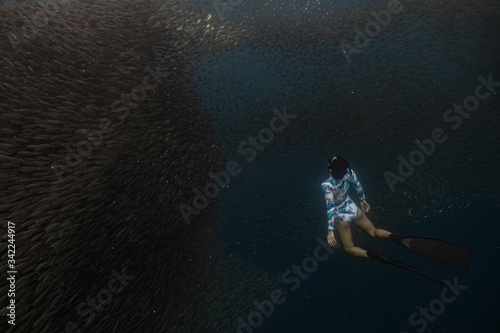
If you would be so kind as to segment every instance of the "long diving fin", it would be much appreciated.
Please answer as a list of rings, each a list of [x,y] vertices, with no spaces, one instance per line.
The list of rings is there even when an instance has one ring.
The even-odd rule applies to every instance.
[[[407,264],[385,256],[370,248],[367,250],[367,254],[371,259],[379,261],[383,263],[387,264],[416,273],[427,278],[446,286],[445,280],[411,265]]]
[[[469,269],[469,256],[473,249],[469,247],[464,246],[430,238],[418,237],[408,237],[390,234],[389,239],[403,246],[409,250],[417,254],[426,258],[447,264],[464,269]]]

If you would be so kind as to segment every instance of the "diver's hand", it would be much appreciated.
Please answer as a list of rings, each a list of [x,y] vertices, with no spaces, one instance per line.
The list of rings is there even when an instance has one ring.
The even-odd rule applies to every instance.
[[[370,209],[370,207],[368,203],[367,204],[366,200],[363,200],[360,202],[361,208],[362,209],[364,213],[368,213]]]
[[[328,242],[331,247],[336,247],[337,243],[337,242],[334,235],[334,231],[329,229],[328,232],[327,238]]]

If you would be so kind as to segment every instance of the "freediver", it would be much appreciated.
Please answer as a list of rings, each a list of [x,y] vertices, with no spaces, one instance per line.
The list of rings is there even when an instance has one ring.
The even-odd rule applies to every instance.
[[[365,197],[363,189],[355,172],[351,168],[347,160],[340,156],[335,156],[328,160],[328,166],[331,176],[321,184],[324,193],[327,208],[328,226],[327,240],[330,246],[338,247],[334,230],[338,233],[340,242],[345,252],[350,256],[368,258],[414,272],[442,284],[446,285],[445,280],[424,271],[416,267],[398,261],[381,254],[372,248],[365,250],[354,245],[352,237],[351,224],[356,225],[373,238],[389,239],[415,253],[426,258],[464,269],[469,269],[469,256],[473,249],[468,247],[430,238],[399,236],[381,228],[376,228],[366,215],[370,209]],[[348,194],[351,182],[359,197],[361,209],[359,209]]]
[[[376,228],[366,215],[370,209],[370,205],[366,202],[363,189],[355,172],[351,169],[347,160],[340,156],[335,156],[328,161],[328,167],[332,176],[322,183],[322,188],[325,195],[325,199],[327,207],[328,225],[328,243],[333,247],[337,246],[334,230],[336,230],[340,239],[340,242],[345,252],[350,256],[369,258],[367,251],[354,245],[351,230],[351,224],[355,225],[361,229],[373,238],[389,238],[391,232],[381,229]],[[360,210],[349,196],[348,192],[350,187],[350,183],[352,183],[357,193],[360,203],[361,208]]]

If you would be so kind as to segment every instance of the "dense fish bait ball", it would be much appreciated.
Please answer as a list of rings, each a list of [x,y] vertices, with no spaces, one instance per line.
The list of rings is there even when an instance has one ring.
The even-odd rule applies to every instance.
[[[51,6],[28,2],[0,9],[6,28],[1,34],[0,64],[1,87],[0,94],[2,119],[0,133],[2,220],[16,223],[16,266],[19,273],[16,280],[16,329],[20,331],[61,332],[70,320],[84,330],[136,332],[146,327],[152,331],[195,332],[208,327],[215,332],[226,318],[236,318],[235,309],[244,312],[252,303],[240,301],[249,291],[261,295],[269,289],[269,276],[239,259],[222,257],[222,249],[215,239],[216,231],[206,217],[208,210],[193,218],[192,225],[186,226],[177,206],[192,201],[191,188],[208,181],[208,170],[217,168],[217,152],[206,125],[209,119],[200,108],[197,94],[185,73],[186,64],[199,55],[191,50],[204,44],[207,49],[232,47],[243,30],[231,29],[232,39],[220,37],[221,31],[207,26],[213,21],[208,13],[193,13],[170,2],[121,2],[90,3],[84,1],[63,5],[53,1]],[[94,309],[95,318],[78,312],[78,307],[104,289],[114,273],[123,271],[134,279],[109,304],[103,305],[105,312]],[[235,271],[247,285],[236,290],[218,287],[222,275]],[[139,101],[126,100],[129,111],[113,112],[112,104],[126,95],[143,99]],[[146,74],[148,86],[157,83],[151,90],[144,88]],[[6,259],[0,265],[6,272]],[[175,40],[173,46],[163,40]],[[0,314],[6,318],[5,306]]]

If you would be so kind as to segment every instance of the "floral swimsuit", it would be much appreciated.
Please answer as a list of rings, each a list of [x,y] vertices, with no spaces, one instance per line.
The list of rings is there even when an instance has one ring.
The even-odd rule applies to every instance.
[[[325,199],[327,208],[328,224],[328,229],[333,230],[334,228],[334,220],[336,219],[350,223],[358,217],[358,208],[352,199],[348,196],[349,187],[349,183],[353,184],[360,200],[365,200],[365,197],[363,189],[355,173],[352,169],[348,169],[348,171],[341,180],[336,180],[331,177],[322,183],[322,188],[325,195]]]

